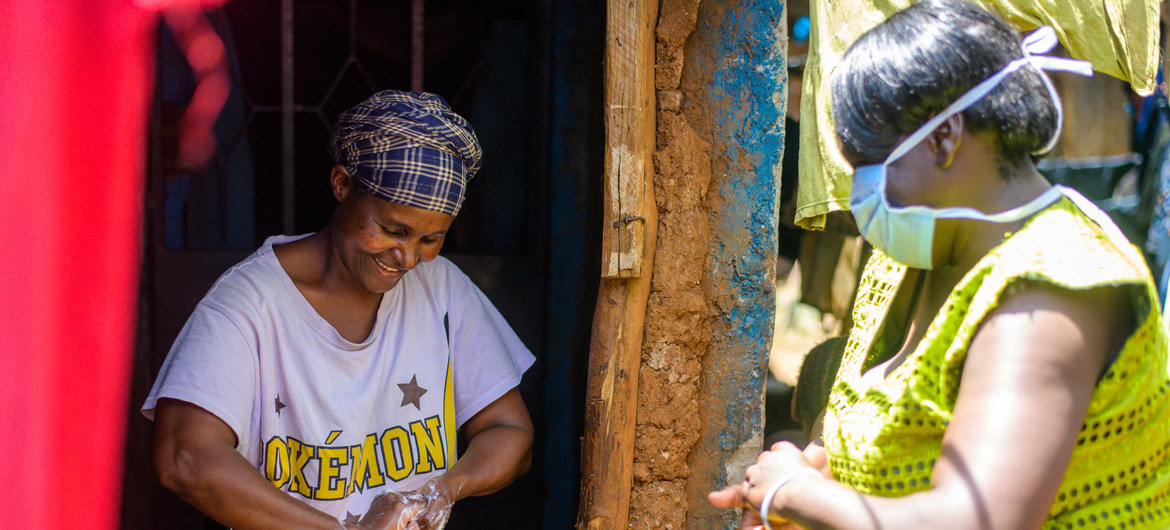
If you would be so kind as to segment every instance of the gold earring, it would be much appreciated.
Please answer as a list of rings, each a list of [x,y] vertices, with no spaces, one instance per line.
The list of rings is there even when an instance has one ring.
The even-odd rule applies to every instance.
[[[950,152],[947,159],[941,169],[946,169],[950,167],[953,162],[955,154],[957,151],[961,143],[961,135],[956,137],[956,143],[954,147]]]

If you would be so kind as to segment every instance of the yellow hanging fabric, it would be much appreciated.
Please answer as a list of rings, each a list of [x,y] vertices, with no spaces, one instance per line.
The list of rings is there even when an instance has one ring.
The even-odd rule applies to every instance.
[[[810,51],[805,68],[801,107],[802,122],[800,144],[796,224],[808,229],[824,229],[827,213],[847,210],[851,181],[851,168],[838,151],[831,113],[831,99],[828,81],[848,46],[859,36],[898,10],[912,4],[914,0],[835,0],[810,2],[812,27]],[[974,0],[976,4],[998,13],[1018,31],[1027,31],[1043,25],[1051,25],[1072,57],[1089,61],[1095,70],[1129,82],[1138,94],[1148,95],[1155,89],[1159,52],[1159,2],[1155,0]]]

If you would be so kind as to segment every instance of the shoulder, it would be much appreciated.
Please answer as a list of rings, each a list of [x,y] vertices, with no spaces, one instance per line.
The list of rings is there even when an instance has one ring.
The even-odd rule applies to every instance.
[[[1073,290],[1045,282],[1025,282],[1018,288],[1005,292],[999,304],[990,310],[973,338],[970,348],[970,357],[978,359],[989,354],[1019,369],[1024,365],[1050,369],[1050,374],[1067,376],[1070,370],[1085,373],[1078,379],[1090,387],[1121,352],[1127,340],[1134,332],[1141,317],[1132,302],[1133,294],[1121,288],[1109,286],[1080,290]]]
[[[1066,198],[1039,214],[1024,227],[991,253],[994,273],[1004,276],[1008,282],[1018,277],[1047,282],[1077,290],[1112,285],[1144,283],[1149,275],[1140,252],[1123,235],[1109,219],[1094,220]]]
[[[428,290],[451,290],[455,292],[462,292],[473,285],[470,279],[461,269],[448,259],[442,256],[437,256],[431,261],[419,264],[413,272],[419,273],[414,278]]]
[[[1116,338],[1128,336],[1151,304],[1149,299],[1150,277],[1141,254],[1109,219],[1094,220],[1069,199],[1065,198],[1038,215],[1002,245],[991,252],[979,271],[968,275],[966,290],[976,286],[979,293],[972,293],[972,313],[984,314],[987,321],[1019,322],[1010,334],[1020,339],[1029,335],[1037,340],[1059,343],[1074,338],[1097,341],[1096,347],[1114,350],[1120,347]],[[1087,337],[1086,333],[1098,333],[1097,337]]]
[[[1059,319],[1080,329],[1096,327],[1132,330],[1135,325],[1134,307],[1130,300],[1134,294],[1119,286],[1102,286],[1079,290],[1070,289],[1047,282],[1025,280],[1003,293],[1000,303],[989,313],[989,320],[1004,314],[1020,315],[1025,319],[1041,319],[1045,313],[1060,315]],[[1043,326],[1031,325],[1038,329]]]
[[[418,266],[418,270],[422,272],[427,276],[433,278],[441,278],[445,279],[449,276],[465,276],[459,268],[452,262],[444,256],[440,255],[433,259]]]
[[[273,307],[272,299],[280,295],[283,282],[290,282],[273,253],[273,243],[279,244],[296,238],[285,236],[278,236],[270,238],[258,249],[246,258],[225,271],[215,282],[199,304],[226,313],[241,311],[258,311],[265,307]]]
[[[1098,375],[1102,362],[1111,362],[1154,304],[1151,278],[1141,253],[1100,209],[1075,193],[1038,214],[1021,230],[989,255],[976,306],[982,305],[987,314],[972,344],[973,351],[998,337],[1027,349],[1030,357],[1043,356],[1042,351],[1051,351],[1051,361],[1088,362]],[[1000,348],[1009,346],[998,340]]]

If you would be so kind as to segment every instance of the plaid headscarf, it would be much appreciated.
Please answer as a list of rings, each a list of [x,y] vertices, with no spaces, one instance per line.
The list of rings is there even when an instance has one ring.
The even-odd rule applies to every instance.
[[[392,202],[453,215],[457,214],[465,197],[466,184],[480,168],[482,155],[480,145],[469,123],[453,112],[442,97],[430,93],[388,90],[377,93],[341,115],[329,141],[329,151],[335,163],[343,166],[356,181],[377,197]]]

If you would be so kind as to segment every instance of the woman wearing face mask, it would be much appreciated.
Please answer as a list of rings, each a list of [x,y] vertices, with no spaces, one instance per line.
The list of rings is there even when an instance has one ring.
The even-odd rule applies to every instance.
[[[1037,172],[1033,161],[1053,146],[1062,122],[1058,100],[1042,69],[1088,73],[1079,62],[1040,56],[1055,44],[1055,35],[1047,27],[1023,40],[999,18],[961,0],[928,0],[902,10],[861,37],[846,54],[833,79],[834,117],[843,152],[855,169],[851,207],[862,234],[876,249],[864,272],[854,314],[855,323],[823,419],[821,438],[803,451],[783,441],[761,455],[741,482],[709,496],[714,506],[745,507],[744,528],[781,519],[816,528],[1170,528],[1170,380],[1167,373],[1167,339],[1151,277],[1139,253],[1099,209],[1072,190],[1052,186]]]

